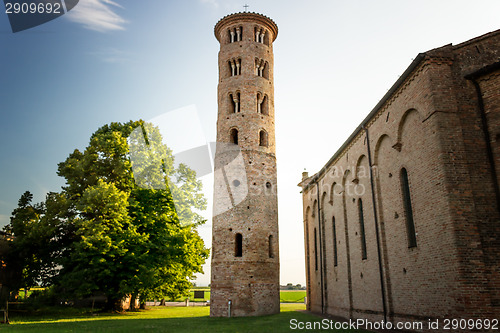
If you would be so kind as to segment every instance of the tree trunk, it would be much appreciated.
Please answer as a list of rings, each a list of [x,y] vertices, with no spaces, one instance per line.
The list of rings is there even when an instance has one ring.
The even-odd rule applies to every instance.
[[[129,311],[137,311],[136,305],[137,293],[132,293],[134,294],[131,294],[130,298],[130,302]]]

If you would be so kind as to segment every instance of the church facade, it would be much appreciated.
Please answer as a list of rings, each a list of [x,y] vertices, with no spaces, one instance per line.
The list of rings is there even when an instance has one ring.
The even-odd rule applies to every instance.
[[[307,289],[307,308],[311,311],[344,318],[401,321],[425,321],[440,318],[499,318],[500,312],[500,29],[457,45],[448,45],[419,54],[389,91],[320,171],[310,176],[305,172],[299,185],[302,189]]]

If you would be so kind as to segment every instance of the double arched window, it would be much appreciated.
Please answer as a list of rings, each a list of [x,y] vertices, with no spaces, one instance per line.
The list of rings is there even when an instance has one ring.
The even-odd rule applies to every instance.
[[[242,63],[241,58],[234,58],[236,59],[232,59],[228,60],[229,70],[230,76],[236,76],[241,75],[241,71]]]
[[[242,41],[243,29],[243,27],[241,26],[236,26],[238,27],[233,27],[228,30],[228,34],[229,42],[230,43],[241,41]]]
[[[255,39],[254,37],[255,42],[267,45],[269,45],[269,39],[268,34],[265,29],[264,29],[260,27],[255,27],[254,32]]]
[[[263,77],[267,79],[269,79],[269,69],[268,62],[263,59],[260,59],[256,58],[255,61],[255,72],[257,76]]]

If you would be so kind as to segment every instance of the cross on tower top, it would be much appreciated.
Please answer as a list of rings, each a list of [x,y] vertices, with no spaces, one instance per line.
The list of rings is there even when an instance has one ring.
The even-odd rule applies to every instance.
[[[246,4],[243,6],[245,8],[245,12],[246,12],[249,6],[250,5]]]

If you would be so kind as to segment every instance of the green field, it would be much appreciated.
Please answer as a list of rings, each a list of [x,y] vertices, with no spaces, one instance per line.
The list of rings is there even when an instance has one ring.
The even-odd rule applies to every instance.
[[[7,332],[134,332],[194,332],[198,333],[213,332],[238,332],[242,333],[267,332],[277,333],[298,331],[290,329],[290,321],[294,319],[301,322],[319,322],[322,318],[303,312],[305,305],[301,304],[281,304],[281,313],[274,315],[258,317],[232,318],[209,318],[209,307],[155,307],[144,311],[121,314],[103,314],[95,315],[74,312],[74,310],[36,316],[22,316],[11,314],[11,325],[0,325],[0,330]],[[316,332],[321,330],[300,330],[300,332]],[[336,332],[357,332],[352,330]]]
[[[280,291],[280,302],[283,303],[304,303],[304,299],[306,296],[306,291],[304,290],[297,290],[283,291],[284,290]]]
[[[282,290],[280,293],[280,302],[285,303],[304,303],[304,298],[306,295],[306,290],[294,290],[286,291]],[[199,288],[198,289],[194,289],[190,291],[189,300],[197,302],[208,301],[210,298],[210,288],[203,289]],[[203,290],[205,298],[194,298],[194,290]],[[184,301],[185,298],[175,300],[178,301]]]

